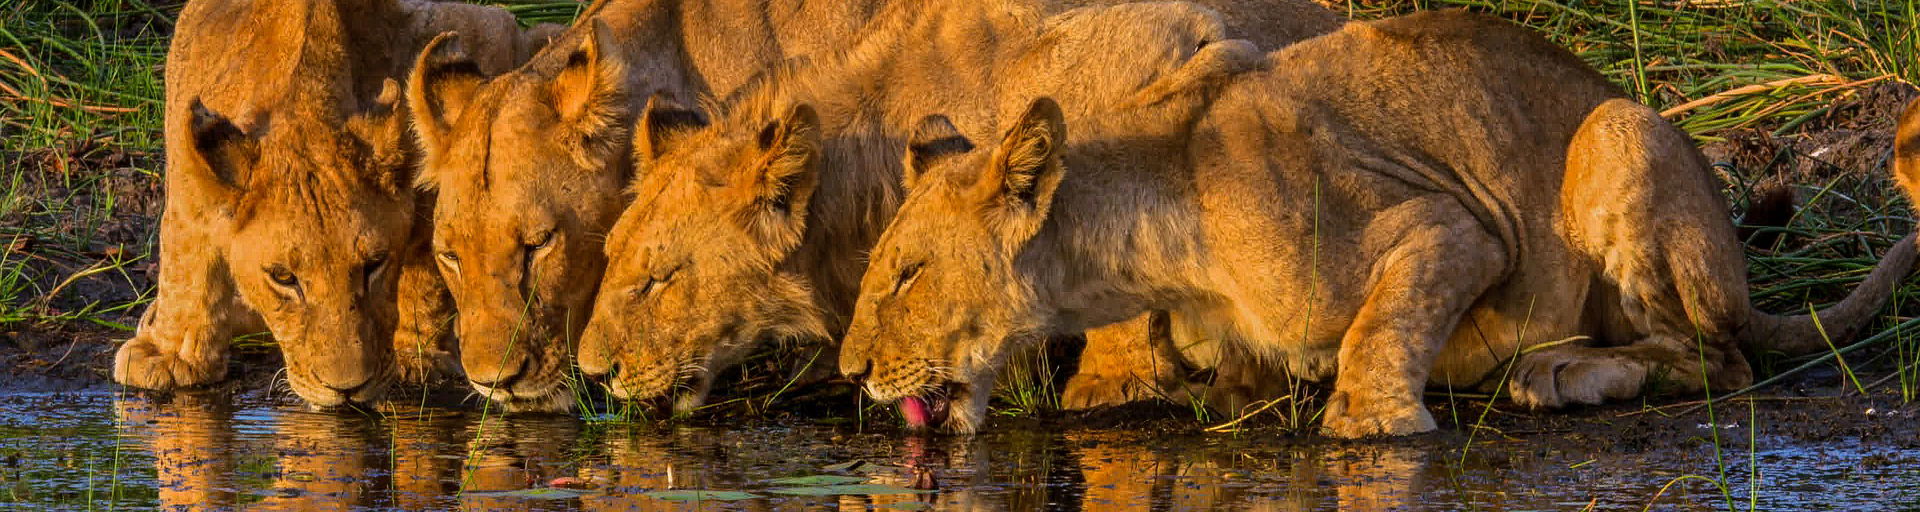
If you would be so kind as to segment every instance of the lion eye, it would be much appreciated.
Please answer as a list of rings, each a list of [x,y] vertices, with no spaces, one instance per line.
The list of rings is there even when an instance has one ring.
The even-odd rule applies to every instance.
[[[652,293],[668,282],[677,271],[678,266],[661,274],[649,278],[635,293],[636,298],[644,298]]]
[[[380,277],[389,259],[389,254],[383,251],[374,254],[367,259],[364,265],[366,280],[370,285]]]
[[[298,284],[298,279],[292,272],[283,266],[275,266],[266,270],[270,279],[277,284],[284,286],[291,287]]]
[[[925,262],[916,262],[907,265],[902,268],[897,278],[893,293],[897,294],[905,290],[914,280],[919,274]]]
[[[535,251],[547,248],[551,245],[555,237],[553,230],[547,230],[537,237],[533,238],[534,242],[525,244],[529,250]]]

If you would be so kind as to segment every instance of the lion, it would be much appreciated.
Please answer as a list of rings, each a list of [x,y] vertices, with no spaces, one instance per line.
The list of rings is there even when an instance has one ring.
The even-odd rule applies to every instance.
[[[658,96],[664,104],[693,105],[705,98],[729,96],[767,70],[789,60],[835,54],[885,7],[913,10],[923,3],[874,0],[823,2],[744,0],[638,0],[595,3],[571,29],[523,67],[491,79],[472,72],[458,35],[422,50],[406,99],[419,120],[414,127],[426,155],[417,184],[436,193],[434,224],[436,261],[459,308],[458,325],[462,364],[473,387],[514,411],[559,411],[573,406],[561,383],[598,290],[578,283],[599,283],[605,264],[602,239],[629,201],[625,188],[635,173],[629,132],[646,101]],[[944,21],[944,36],[989,41],[1010,30],[1030,30],[1044,2],[985,2],[982,7],[1009,5],[976,19]],[[1313,22],[1330,25],[1327,13]],[[1248,2],[1250,12],[1263,2]]]
[[[846,329],[867,252],[902,198],[901,161],[966,150],[962,133],[992,130],[1003,90],[1043,89],[1099,104],[1152,101],[1215,76],[1251,67],[1259,55],[1247,41],[1231,40],[1216,13],[1184,3],[1149,3],[1075,9],[990,38],[952,29],[956,19],[989,19],[1000,6],[974,1],[892,6],[875,18],[869,33],[843,54],[782,70],[725,105],[713,105],[714,122],[665,101],[650,105],[636,125],[634,198],[607,235],[605,276],[579,347],[580,368],[589,375],[610,374],[608,389],[618,398],[649,399],[671,395],[675,413],[686,413],[703,404],[716,376],[773,340],[792,340],[799,348],[802,383],[810,370],[831,374],[838,340]],[[1147,394],[1133,385],[1175,373],[1171,368],[1136,378],[1134,347],[1146,347],[1144,332],[1121,328],[1112,333],[1089,333],[1093,347],[1067,392],[1084,406],[1125,401]],[[915,124],[936,105],[955,107]]]
[[[727,94],[773,63],[830,49],[837,35],[854,33],[879,0],[820,2],[746,0],[604,0],[589,7],[571,27],[521,67],[491,78],[474,68],[464,35],[449,34],[422,48],[408,84],[407,101],[416,117],[415,132],[425,154],[416,185],[435,194],[432,253],[459,311],[455,328],[468,384],[509,411],[544,412],[571,410],[574,396],[562,385],[603,268],[602,237],[625,203],[623,191],[632,174],[628,132],[644,100],[655,95],[687,102],[706,94]]]
[[[1346,25],[1342,30],[1268,54],[1257,71],[1236,75],[1193,115],[1157,107],[1090,111],[1036,97],[992,145],[905,165],[912,188],[873,251],[839,361],[842,374],[862,380],[871,398],[929,411],[923,425],[972,433],[985,411],[982,395],[1011,350],[1055,334],[1123,321],[1147,310],[1170,310],[1189,328],[1232,343],[1300,378],[1332,382],[1320,429],[1341,438],[1416,434],[1437,428],[1420,395],[1427,386],[1491,390],[1502,383],[1516,404],[1543,409],[1629,398],[1652,388],[1675,393],[1735,389],[1752,382],[1742,350],[1824,351],[1824,333],[1840,341],[1864,327],[1915,261],[1913,241],[1896,244],[1850,296],[1812,316],[1777,316],[1757,311],[1749,302],[1743,254],[1716,179],[1688,137],[1569,53],[1521,26],[1463,11],[1438,11]]]
[[[225,378],[230,338],[267,330],[283,349],[291,388],[311,405],[326,407],[375,401],[398,374],[418,381],[452,361],[442,350],[446,299],[425,252],[427,236],[410,183],[412,148],[396,82],[425,36],[456,28],[480,35],[483,69],[498,72],[532,51],[543,28],[522,33],[509,13],[496,8],[399,0],[318,0],[292,1],[196,0],[182,10],[166,66],[167,203],[160,227],[158,296],[141,318],[135,336],[117,349],[114,380],[132,387],[163,390],[209,384]]]

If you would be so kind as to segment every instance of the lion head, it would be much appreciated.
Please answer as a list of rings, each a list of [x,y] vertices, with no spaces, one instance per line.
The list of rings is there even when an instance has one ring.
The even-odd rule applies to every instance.
[[[573,342],[582,330],[604,266],[603,235],[620,211],[631,168],[626,134],[631,124],[627,74],[603,23],[587,22],[551,43],[522,68],[490,79],[480,73],[453,34],[439,36],[422,50],[410,80],[408,96],[425,157],[419,185],[437,194],[433,220],[435,258],[459,312],[455,328],[461,347],[461,361],[471,385],[511,411],[560,411],[572,408],[572,397],[562,386],[572,362]]]
[[[1047,330],[1034,289],[1017,269],[1027,244],[1040,232],[1063,173],[1060,151],[1066,139],[1062,110],[1051,100],[1036,101],[1012,126],[996,148],[920,155],[921,145],[910,147],[904,168],[910,193],[873,251],[839,363],[843,374],[864,379],[867,392],[878,401],[899,400],[909,422],[917,427],[937,427],[956,432],[971,432],[980,425],[996,375],[1015,346],[1041,338]]]
[[[246,114],[242,125],[194,100],[178,131],[186,135],[188,161],[174,167],[191,190],[170,190],[169,194],[192,194],[205,203],[225,229],[222,251],[232,285],[246,304],[259,314],[284,352],[291,388],[311,404],[322,407],[376,401],[394,375],[391,339],[396,320],[397,267],[423,244],[414,244],[415,206],[410,181],[405,116],[395,109],[399,87],[390,81],[376,108],[343,118],[317,101],[288,101],[289,109]]]
[[[606,249],[609,266],[580,354],[581,369],[590,374],[614,373],[608,388],[617,396],[640,399],[662,396],[684,383],[690,388],[676,403],[676,410],[684,413],[702,401],[714,374],[740,360],[762,339],[828,339],[828,322],[815,294],[810,272],[827,262],[793,260],[805,237],[811,201],[818,184],[821,147],[819,117],[810,106],[796,105],[773,117],[760,113],[741,115],[700,129],[693,114],[649,105],[634,138],[635,157],[645,171],[636,186],[636,198],[612,230]]]

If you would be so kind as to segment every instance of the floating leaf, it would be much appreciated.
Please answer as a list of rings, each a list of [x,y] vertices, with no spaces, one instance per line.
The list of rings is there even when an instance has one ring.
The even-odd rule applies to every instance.
[[[645,493],[644,495],[657,499],[672,501],[732,501],[759,498],[760,496],[751,493],[735,491],[688,490],[664,490]]]
[[[846,485],[832,485],[801,487],[788,487],[767,489],[766,492],[778,494],[816,496],[841,495],[877,495],[931,493],[933,490],[922,490],[896,486],[879,484],[848,484]]]
[[[581,497],[589,493],[571,489],[545,488],[530,489],[493,493],[473,493],[487,495],[546,500],[563,500]]]
[[[862,466],[868,464],[865,460],[853,460],[845,462],[829,465],[821,468],[826,471],[839,472],[849,472],[856,471]]]
[[[813,475],[808,476],[779,478],[768,480],[767,484],[786,486],[821,486],[860,483],[865,482],[868,478],[862,477],[835,475]]]

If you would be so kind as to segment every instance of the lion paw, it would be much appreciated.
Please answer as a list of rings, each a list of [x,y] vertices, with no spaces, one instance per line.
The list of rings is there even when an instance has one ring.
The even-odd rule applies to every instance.
[[[1078,374],[1069,380],[1062,393],[1061,404],[1065,410],[1083,410],[1101,407],[1122,405],[1149,398],[1154,395],[1145,383],[1130,376],[1114,376],[1091,374]]]
[[[226,368],[224,357],[217,357],[210,361],[199,362],[186,360],[179,353],[163,350],[143,336],[137,335],[134,339],[122,345],[116,353],[113,371],[114,380],[127,386],[155,390],[166,390],[210,384],[224,379]]]
[[[1386,401],[1370,404],[1355,404],[1346,393],[1337,390],[1327,403],[1321,430],[1331,437],[1351,439],[1379,436],[1396,436],[1416,434],[1435,430],[1437,425],[1430,412],[1418,401],[1408,404]]]
[[[1536,409],[1554,409],[1572,405],[1597,405],[1612,399],[1630,398],[1639,395],[1646,378],[1645,367],[1630,359],[1559,352],[1547,352],[1525,357],[1515,367],[1513,380],[1509,383],[1509,393],[1516,404]]]

